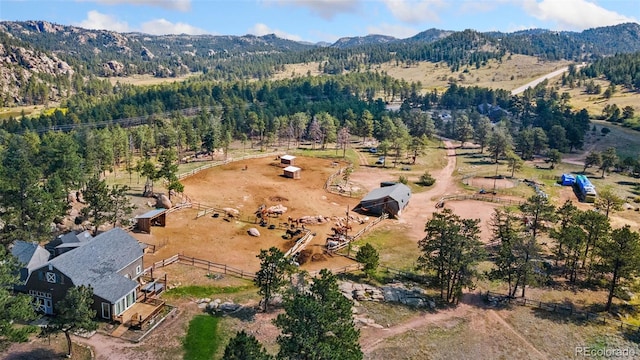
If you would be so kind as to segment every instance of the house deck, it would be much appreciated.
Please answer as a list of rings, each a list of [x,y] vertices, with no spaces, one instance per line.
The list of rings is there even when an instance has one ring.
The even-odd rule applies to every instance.
[[[116,317],[115,320],[130,327],[133,326],[138,326],[146,322],[161,310],[164,305],[164,301],[152,298],[148,298],[145,302],[137,302],[119,316]]]

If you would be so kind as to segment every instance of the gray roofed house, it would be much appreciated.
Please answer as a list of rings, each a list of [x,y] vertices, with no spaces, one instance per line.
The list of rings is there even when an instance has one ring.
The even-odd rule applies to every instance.
[[[19,261],[17,262],[23,266],[20,270],[20,287],[24,284],[33,270],[42,266],[49,260],[50,254],[49,252],[34,242],[15,241],[11,249],[11,254]]]
[[[26,284],[26,291],[34,297],[41,311],[50,314],[55,313],[55,303],[63,298],[70,287],[83,285],[92,287],[94,294],[94,307],[98,314],[107,319],[111,319],[121,314],[135,303],[139,283],[135,280],[142,275],[143,266],[142,262],[143,248],[139,242],[124,230],[120,228],[115,228],[83,242],[81,246],[60,255],[50,260],[38,268],[34,269]]]
[[[381,215],[386,212],[389,216],[398,217],[408,204],[411,196],[411,189],[402,183],[397,183],[390,186],[384,186],[370,191],[359,203],[354,210],[377,215]]]
[[[84,244],[88,240],[93,238],[89,230],[78,233],[74,232],[70,232],[62,235],[60,235],[45,245],[45,249],[46,249],[55,257],[74,248],[76,248]]]

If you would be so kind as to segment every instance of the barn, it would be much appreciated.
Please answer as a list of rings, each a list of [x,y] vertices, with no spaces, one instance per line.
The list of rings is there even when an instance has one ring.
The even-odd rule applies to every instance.
[[[292,166],[295,165],[295,161],[296,157],[292,155],[284,155],[280,158],[281,162],[281,166],[282,165]]]
[[[355,211],[377,215],[381,215],[386,213],[393,217],[399,217],[408,204],[411,196],[411,189],[402,183],[397,183],[393,185],[380,187],[369,192],[359,203],[354,210]]]
[[[137,229],[142,232],[149,233],[151,232],[151,226],[166,226],[166,215],[167,209],[161,208],[157,208],[159,209],[152,210],[144,214],[136,216],[137,224]]]
[[[282,170],[284,170],[284,174],[283,175],[288,178],[299,179],[300,179],[301,169],[297,167],[293,166],[287,166],[287,167]]]

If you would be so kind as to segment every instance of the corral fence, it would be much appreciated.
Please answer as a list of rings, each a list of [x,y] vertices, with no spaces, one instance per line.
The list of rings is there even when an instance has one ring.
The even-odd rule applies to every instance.
[[[154,269],[162,268],[175,263],[196,267],[201,269],[205,269],[209,272],[213,272],[220,273],[244,279],[248,279],[252,280],[256,277],[255,273],[236,268],[225,264],[221,264],[180,254],[176,254],[168,258],[155,262],[144,270],[143,274],[148,274]],[[361,270],[364,266],[359,263],[333,269],[328,269],[334,274],[339,274],[352,272]],[[308,274],[313,277],[319,276],[320,271],[313,271]]]
[[[334,274],[340,274],[353,272],[361,270],[364,268],[364,264],[356,263],[358,264],[354,264],[348,265],[344,267],[332,269],[329,270]],[[312,271],[308,274],[312,277],[316,277],[320,275],[320,271]]]
[[[607,324],[612,325],[624,332],[634,333],[640,336],[640,326],[624,322],[620,320],[614,319],[598,314],[580,310],[570,305],[559,303],[546,302],[519,297],[518,298],[503,294],[487,291],[485,295],[488,300],[504,303],[514,304],[522,306],[527,306],[575,318],[580,320],[589,321],[605,325]]]
[[[310,231],[306,231],[305,235],[298,239],[294,245],[286,252],[284,256],[287,258],[291,257],[297,254],[306,248],[306,246],[310,243],[314,236],[312,232]]]
[[[281,152],[269,152],[267,153],[263,153],[246,155],[238,157],[230,157],[224,160],[214,161],[201,166],[186,172],[177,175],[178,179],[181,180],[188,177],[196,174],[207,169],[218,166],[225,165],[229,163],[234,162],[251,159],[268,157],[281,155]]]
[[[197,267],[209,271],[226,274],[244,279],[255,279],[255,273],[229,266],[229,265],[217,263],[180,254],[176,254],[168,258],[156,262],[144,270],[145,274],[153,269],[165,267],[171,264],[176,263]]]
[[[325,191],[334,194],[351,198],[360,196],[360,193],[358,192],[355,193],[349,190],[344,189],[340,184],[334,184],[334,180],[342,175],[347,168],[340,168],[338,171],[330,175],[325,183],[323,187]]]
[[[490,202],[503,204],[510,205],[519,205],[523,203],[523,201],[504,198],[497,197],[490,194],[489,195],[477,194],[472,194],[468,195],[457,195],[445,196],[441,198],[436,204],[436,208],[442,208],[447,201],[452,201],[473,200]]]
[[[194,205],[190,202],[182,202],[184,203],[179,203],[167,210],[167,214],[183,209],[188,208],[190,208]]]
[[[340,243],[336,245],[331,247],[327,247],[327,252],[333,253],[347,247],[351,242],[355,241],[383,220],[388,218],[389,215],[387,213],[383,213],[381,216],[375,219],[368,224],[353,235],[347,238],[346,241]]]

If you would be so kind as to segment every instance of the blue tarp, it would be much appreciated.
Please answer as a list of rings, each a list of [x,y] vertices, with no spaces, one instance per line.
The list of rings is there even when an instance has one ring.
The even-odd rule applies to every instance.
[[[561,184],[564,186],[572,186],[575,182],[576,180],[574,176],[569,174],[563,174],[561,178]]]

